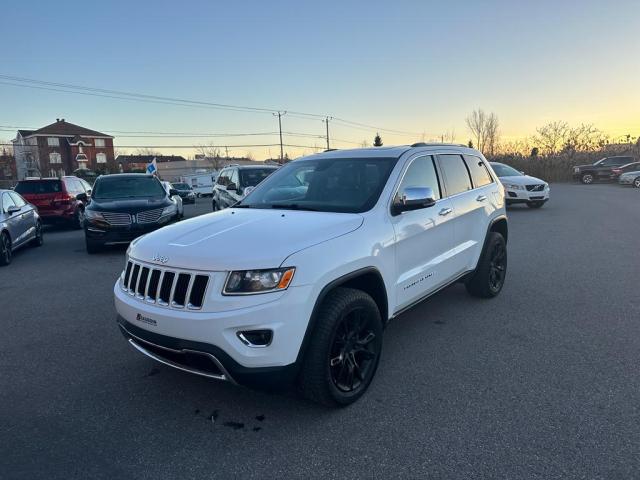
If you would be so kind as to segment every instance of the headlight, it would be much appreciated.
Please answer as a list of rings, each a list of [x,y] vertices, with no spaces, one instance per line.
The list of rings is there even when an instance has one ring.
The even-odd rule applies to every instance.
[[[503,184],[506,189],[515,190],[522,190],[526,189],[523,187],[525,186],[514,184],[505,183]]]
[[[173,204],[168,206],[163,209],[161,217],[162,217],[174,214],[177,212],[177,208],[175,204]]]
[[[295,268],[288,267],[277,269],[241,271],[232,271],[228,276],[223,291],[223,295],[241,295],[265,293],[275,291],[285,290],[289,285],[295,272]]]
[[[86,209],[85,212],[85,218],[92,220],[104,220],[104,218],[101,212],[95,211],[90,209]]]

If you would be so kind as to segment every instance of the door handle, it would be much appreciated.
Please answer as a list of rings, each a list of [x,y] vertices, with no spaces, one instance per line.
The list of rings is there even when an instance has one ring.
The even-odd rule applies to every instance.
[[[475,199],[479,202],[482,202],[486,200],[488,198],[484,195],[480,195]]]
[[[448,215],[449,214],[453,211],[452,208],[446,207],[448,208],[444,208],[439,211],[439,215],[444,216]]]

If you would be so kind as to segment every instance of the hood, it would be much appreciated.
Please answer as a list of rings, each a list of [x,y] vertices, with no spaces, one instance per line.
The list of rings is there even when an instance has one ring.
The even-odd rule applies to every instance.
[[[131,245],[130,256],[139,260],[154,263],[153,258],[167,257],[166,266],[198,270],[219,271],[274,268],[279,267],[286,258],[295,252],[356,230],[363,224],[363,217],[358,214],[257,209],[236,209],[232,208],[182,221],[145,235]]]
[[[166,207],[172,204],[171,200],[166,197],[150,197],[146,198],[131,198],[109,199],[98,199],[92,198],[87,207],[88,208],[95,211],[116,212],[123,213],[135,213],[156,208]]]
[[[520,175],[522,176],[517,176],[499,177],[502,184],[506,183],[520,185],[533,185],[535,184],[548,183],[538,178],[526,175]]]

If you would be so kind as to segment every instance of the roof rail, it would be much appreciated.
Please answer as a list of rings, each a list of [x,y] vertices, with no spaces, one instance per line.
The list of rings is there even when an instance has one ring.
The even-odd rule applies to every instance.
[[[328,148],[330,149],[325,149],[324,152],[328,152],[340,150],[336,148]]]
[[[468,145],[455,143],[432,142],[432,143],[421,142],[417,142],[409,146],[413,148],[416,147],[441,146],[449,146],[464,147],[468,147]]]

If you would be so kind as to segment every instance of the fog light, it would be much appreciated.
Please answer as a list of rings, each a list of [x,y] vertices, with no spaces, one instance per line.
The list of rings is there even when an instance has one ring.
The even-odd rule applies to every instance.
[[[265,330],[259,330],[241,331],[237,333],[238,338],[246,345],[250,347],[265,347],[270,345],[272,341],[273,334],[272,330],[263,329]]]

